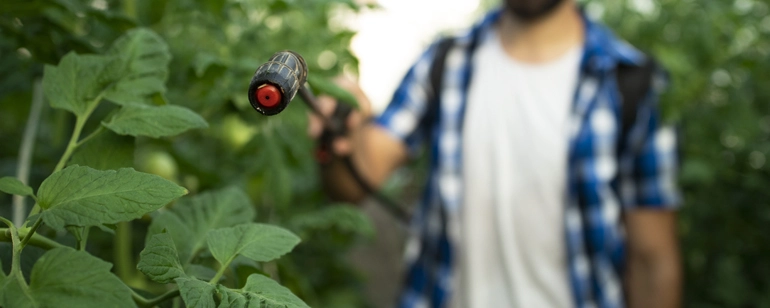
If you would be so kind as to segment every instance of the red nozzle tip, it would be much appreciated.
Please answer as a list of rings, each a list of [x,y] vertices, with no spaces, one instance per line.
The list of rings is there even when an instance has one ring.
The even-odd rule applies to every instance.
[[[274,86],[269,84],[266,84],[261,86],[256,90],[254,94],[258,103],[261,105],[268,108],[276,106],[281,100],[282,93]]]

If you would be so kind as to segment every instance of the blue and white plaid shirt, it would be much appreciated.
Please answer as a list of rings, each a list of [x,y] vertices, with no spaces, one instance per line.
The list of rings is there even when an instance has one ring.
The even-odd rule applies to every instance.
[[[620,212],[638,207],[672,209],[679,205],[679,197],[675,183],[677,165],[676,138],[673,128],[662,123],[657,104],[659,95],[668,81],[663,71],[655,71],[650,92],[639,105],[636,119],[619,153],[616,148],[621,125],[620,97],[615,75],[618,64],[642,65],[645,55],[617,38],[607,29],[584,17],[586,33],[584,49],[574,101],[569,119],[571,128],[568,164],[568,197],[565,206],[564,225],[569,277],[574,304],[578,307],[623,307],[625,302],[621,284],[626,241]],[[427,141],[431,147],[431,170],[424,200],[415,212],[413,224],[416,236],[407,245],[408,268],[405,288],[400,300],[400,307],[445,307],[452,292],[454,256],[458,237],[457,226],[463,192],[462,165],[462,123],[473,70],[472,57],[479,39],[492,28],[502,11],[497,8],[465,34],[457,36],[447,55],[442,86],[437,96],[440,104],[437,120],[429,125],[420,125],[432,97],[429,72],[436,48],[435,42],[410,69],[395,93],[393,100],[376,122],[402,141],[415,153]]]

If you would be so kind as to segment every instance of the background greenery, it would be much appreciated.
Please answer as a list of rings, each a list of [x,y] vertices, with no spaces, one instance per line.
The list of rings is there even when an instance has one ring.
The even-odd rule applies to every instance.
[[[191,108],[205,117],[212,128],[160,140],[139,139],[127,148],[138,169],[163,175],[194,192],[231,185],[244,187],[256,205],[260,221],[286,226],[303,238],[299,247],[276,263],[272,271],[311,306],[327,307],[366,306],[360,292],[362,280],[343,257],[354,244],[372,235],[370,226],[360,214],[346,207],[321,207],[325,202],[318,189],[315,166],[310,156],[312,144],[305,136],[305,107],[294,102],[280,117],[265,118],[251,111],[244,92],[256,67],[277,50],[293,49],[305,56],[313,76],[332,77],[344,69],[355,71],[356,61],[347,48],[353,34],[330,18],[340,11],[356,11],[361,8],[350,0],[152,0],[37,0],[31,1],[7,0],[0,3],[0,175],[15,175],[18,151],[36,79],[41,77],[43,64],[55,64],[69,50],[85,53],[101,51],[126,30],[143,25],[157,32],[169,43],[173,57],[166,100]],[[770,196],[770,167],[766,162],[770,147],[770,62],[766,60],[770,51],[770,1],[625,0],[621,1],[582,0],[587,12],[598,17],[633,44],[654,55],[671,71],[672,87],[663,102],[667,117],[682,124],[683,136],[681,183],[686,197],[680,221],[686,283],[685,302],[691,307],[717,307],[770,306]],[[49,174],[66,143],[73,121],[65,112],[44,108],[34,153],[31,186],[35,187]],[[113,262],[109,234],[94,232],[88,251]],[[143,234],[133,236],[137,247],[143,243]],[[11,196],[1,195],[0,204],[10,204]],[[0,214],[10,217],[9,206],[1,206]],[[29,259],[35,259],[35,250],[24,251]],[[137,256],[137,248],[128,250],[130,255]],[[121,278],[135,279],[129,272]]]
[[[635,45],[652,54],[669,69],[672,79],[671,91],[664,97],[663,104],[668,118],[681,122],[683,136],[681,179],[685,201],[680,217],[680,229],[685,275],[685,301],[689,307],[770,307],[770,208],[770,165],[766,162],[770,150],[770,70],[770,17],[768,13],[770,1],[683,1],[661,0],[651,2],[658,5],[649,10],[634,4],[648,1],[590,1],[586,10],[603,11],[603,19],[607,24]]]

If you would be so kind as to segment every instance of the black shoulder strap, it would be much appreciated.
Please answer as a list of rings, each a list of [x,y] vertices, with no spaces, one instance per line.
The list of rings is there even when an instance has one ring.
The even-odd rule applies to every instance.
[[[442,89],[444,69],[447,55],[454,42],[453,37],[444,37],[437,44],[433,60],[430,67],[429,83],[429,94],[428,105],[425,116],[423,118],[423,125],[432,125],[438,117],[439,109],[439,96]]]
[[[630,132],[636,120],[639,106],[651,88],[652,76],[656,67],[656,63],[653,59],[649,58],[641,66],[619,65],[617,72],[617,80],[618,88],[621,98],[621,133],[617,145],[617,153],[620,153],[621,147],[627,142]]]

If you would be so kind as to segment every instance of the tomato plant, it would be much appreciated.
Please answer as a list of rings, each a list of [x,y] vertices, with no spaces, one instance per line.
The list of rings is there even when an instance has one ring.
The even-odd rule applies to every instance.
[[[305,136],[306,110],[301,104],[292,104],[280,117],[266,118],[252,111],[244,94],[255,68],[277,50],[294,49],[305,57],[314,78],[310,82],[315,90],[334,91],[325,79],[345,71],[356,71],[356,60],[347,49],[353,33],[332,20],[336,14],[358,11],[358,6],[348,0],[298,1],[165,0],[158,1],[13,0],[0,4],[0,68],[3,72],[0,82],[0,175],[12,175],[19,166],[28,166],[28,186],[4,177],[2,191],[30,196],[38,205],[23,226],[5,228],[0,236],[0,255],[6,285],[30,289],[29,297],[2,297],[41,306],[56,300],[63,307],[76,289],[40,289],[49,279],[62,280],[84,270],[101,272],[88,280],[94,290],[118,290],[119,298],[79,299],[78,304],[114,300],[114,305],[167,306],[184,301],[187,306],[224,305],[234,306],[277,294],[287,306],[363,306],[359,278],[345,258],[346,251],[372,234],[370,223],[355,209],[341,205],[329,205],[319,190],[315,165],[311,157],[312,141]],[[16,156],[30,134],[33,146],[27,164]],[[76,176],[115,186],[92,187],[71,179]],[[49,263],[59,259],[82,259],[71,266]],[[34,102],[47,100],[49,108],[44,103],[35,122]],[[76,196],[92,188],[105,190],[93,196]],[[39,133],[28,134],[27,123],[37,123]],[[2,207],[0,216],[11,217],[10,207]],[[0,204],[10,203],[10,196],[0,193]],[[327,55],[326,61],[317,61],[321,53]],[[70,195],[73,199],[50,199]],[[133,177],[133,184],[120,182]],[[49,270],[61,267],[68,271]]]
[[[69,163],[72,155],[87,155],[102,148],[80,148],[107,130],[122,135],[151,137],[156,138],[176,135],[187,130],[208,127],[205,120],[188,108],[167,104],[153,104],[153,97],[163,93],[170,55],[167,46],[157,34],[145,29],[136,29],[119,38],[104,55],[83,55],[68,52],[57,66],[46,66],[42,85],[51,107],[67,110],[77,117],[71,139],[53,173],[45,179],[34,194],[32,188],[11,177],[1,178],[0,188],[3,192],[31,197],[37,202],[24,226],[17,229],[8,219],[0,218],[9,228],[1,231],[11,239],[13,249],[10,273],[0,281],[0,303],[7,307],[49,307],[58,306],[103,307],[151,306],[180,293],[188,307],[210,307],[215,305],[215,292],[221,307],[245,307],[251,303],[269,307],[307,307],[302,301],[270,278],[257,273],[248,276],[243,288],[233,289],[220,282],[225,272],[238,257],[257,263],[271,261],[290,251],[300,240],[296,235],[282,228],[253,222],[255,213],[245,193],[234,188],[218,190],[181,200],[164,211],[158,212],[150,224],[145,248],[136,267],[156,283],[175,283],[178,287],[154,299],[144,299],[110,272],[111,265],[84,252],[91,227],[120,224],[153,212],[187,193],[186,189],[160,176],[138,172],[131,168],[101,170]],[[29,284],[23,277],[20,255],[27,243],[51,248],[34,263]],[[42,223],[55,230],[67,230],[77,238],[76,248],[59,244],[35,233]],[[118,105],[88,136],[81,137],[85,124],[103,100]],[[205,251],[219,264],[212,278],[206,270],[195,269],[206,264]]]

